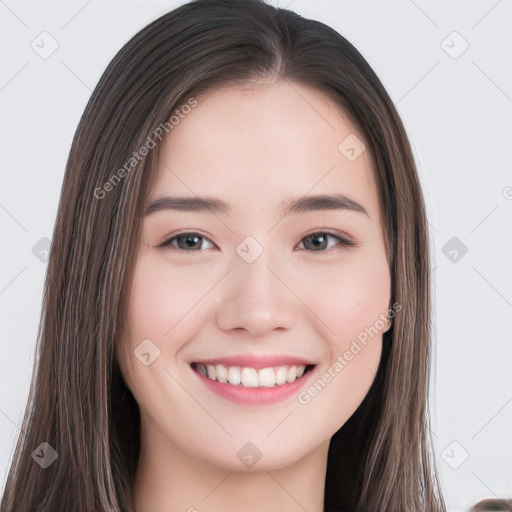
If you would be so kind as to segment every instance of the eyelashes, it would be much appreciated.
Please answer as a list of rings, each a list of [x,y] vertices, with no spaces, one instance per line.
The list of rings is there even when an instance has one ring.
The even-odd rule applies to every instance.
[[[198,233],[194,232],[183,232],[185,233],[180,233],[173,236],[167,239],[156,247],[167,247],[175,249],[179,251],[186,252],[201,252],[197,250],[190,250],[184,249],[180,247],[175,247],[172,243],[173,241],[183,239],[188,239],[189,241],[193,239],[204,239],[209,241],[209,239]],[[209,242],[213,245],[211,241]]]
[[[357,246],[358,244],[343,236],[327,231],[315,231],[302,238],[300,243],[306,251],[316,253],[330,253],[334,250]],[[203,252],[207,249],[194,248],[194,246],[203,246],[202,241],[206,240],[213,246],[208,248],[214,248],[214,244],[208,238],[197,232],[181,232],[173,235],[156,246],[159,248],[164,248],[174,250],[183,253],[194,253]],[[329,239],[337,241],[334,245],[329,243]],[[179,241],[181,240],[184,242],[181,247]],[[326,242],[328,247],[322,249]],[[305,247],[309,244],[313,249]]]
[[[300,243],[305,247],[304,240],[314,241],[313,248],[318,241],[318,240],[327,241],[330,239],[336,240],[338,243],[337,247],[343,246],[348,247],[352,247],[356,246],[355,242],[345,237],[326,231],[317,231],[312,233],[301,239]],[[324,250],[312,250],[309,252],[330,252],[332,249],[332,245],[330,249]],[[308,250],[307,248],[304,250]],[[322,242],[319,243],[322,244]]]

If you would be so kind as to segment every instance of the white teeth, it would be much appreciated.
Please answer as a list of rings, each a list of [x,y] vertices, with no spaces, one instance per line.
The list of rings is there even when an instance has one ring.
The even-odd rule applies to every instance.
[[[259,387],[270,387],[275,386],[276,380],[274,372],[271,368],[264,368],[259,371],[257,378]]]
[[[222,383],[226,383],[228,379],[228,372],[227,368],[223,365],[218,364],[220,365],[216,365],[215,369],[216,371],[216,377],[218,381]]]
[[[208,377],[212,380],[215,380],[216,378],[216,370],[214,366],[212,365],[207,365],[207,373]]]
[[[256,370],[252,368],[243,367],[241,374],[241,382],[243,386],[250,387],[258,387],[258,374]]]
[[[272,387],[294,382],[298,378],[302,377],[305,371],[306,365],[298,365],[271,367],[264,368],[257,370],[253,368],[234,366],[228,367],[221,364],[213,365],[211,364],[197,363],[196,366],[199,371],[210,379],[215,380],[221,383],[228,383],[232,385],[241,385],[245,387]]]
[[[240,367],[229,367],[228,374],[228,382],[231,384],[235,385],[239,385],[241,381],[241,376]]]
[[[287,370],[285,367],[281,367],[275,374],[275,384],[280,385],[285,384],[287,381]]]

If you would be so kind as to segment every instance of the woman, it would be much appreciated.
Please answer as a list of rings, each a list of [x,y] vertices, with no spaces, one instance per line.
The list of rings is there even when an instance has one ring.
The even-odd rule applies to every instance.
[[[37,362],[23,427],[1,505],[1,511],[130,511],[191,510],[428,511],[445,510],[430,452],[427,408],[430,355],[430,304],[428,232],[422,195],[409,143],[394,105],[370,66],[350,43],[329,27],[256,0],[196,0],[167,13],[134,36],[112,60],[89,101],[76,133],[67,166],[49,260]]]

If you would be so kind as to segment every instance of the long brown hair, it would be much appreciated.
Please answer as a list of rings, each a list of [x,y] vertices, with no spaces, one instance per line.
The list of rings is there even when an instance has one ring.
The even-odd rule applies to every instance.
[[[431,454],[428,403],[431,338],[431,303],[428,234],[424,203],[410,144],[395,107],[375,73],[353,45],[328,26],[257,0],[195,0],[167,13],[137,33],[111,61],[93,93],[77,129],[67,164],[48,263],[34,371],[28,404],[1,505],[1,512],[64,511],[84,512],[133,511],[131,495],[140,446],[138,404],[124,383],[115,355],[115,342],[122,336],[145,199],[154,180],[160,145],[140,156],[159,125],[171,130],[170,118],[180,106],[224,85],[248,85],[283,80],[309,85],[329,96],[350,117],[371,151],[382,210],[392,282],[392,301],[402,306],[389,331],[384,334],[382,357],[374,383],[358,409],[331,439],[325,488],[325,511],[445,511]],[[56,451],[57,459],[43,470],[32,455],[45,441]]]

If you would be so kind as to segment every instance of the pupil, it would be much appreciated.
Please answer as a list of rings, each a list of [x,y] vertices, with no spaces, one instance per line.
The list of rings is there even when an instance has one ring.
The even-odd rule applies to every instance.
[[[188,247],[194,247],[195,243],[196,245],[199,239],[199,237],[197,236],[188,236],[186,237],[185,238],[185,242]]]
[[[312,240],[314,240],[314,246],[318,248],[319,246],[323,246],[323,245],[325,242],[326,237],[323,235],[313,235],[309,238]],[[322,240],[319,242],[317,241]]]

